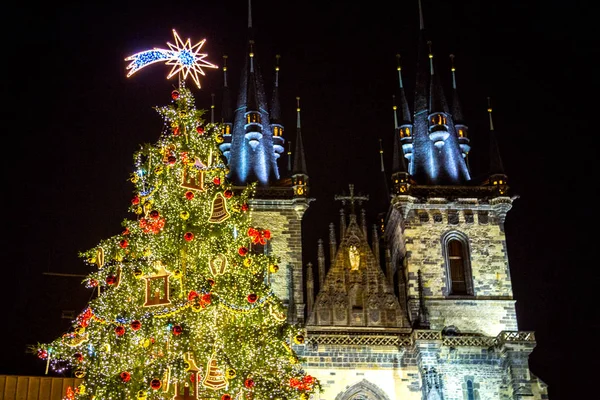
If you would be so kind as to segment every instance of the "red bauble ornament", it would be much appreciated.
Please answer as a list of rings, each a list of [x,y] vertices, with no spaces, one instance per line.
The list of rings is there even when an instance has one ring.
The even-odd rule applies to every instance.
[[[113,285],[117,283],[117,277],[115,275],[111,275],[106,278],[106,283],[109,285]]]
[[[122,233],[122,235],[126,235],[130,234],[129,228],[125,228],[125,229]]]
[[[46,350],[40,349],[39,349],[37,353],[38,358],[45,360],[48,356],[48,352]]]
[[[228,189],[229,190],[225,190],[224,195],[225,198],[230,199],[233,195],[233,191]]]
[[[173,90],[171,94],[171,96],[173,100],[177,100],[180,96],[180,95],[179,91],[175,90]]]
[[[125,327],[123,326],[117,326],[115,329],[115,334],[119,337],[124,335],[125,333]]]
[[[191,200],[194,198],[194,193],[191,191],[187,191],[185,194],[186,199]]]
[[[256,294],[252,293],[247,296],[247,299],[249,303],[253,303],[257,301],[258,297]]]
[[[183,328],[179,325],[174,325],[172,329],[172,333],[176,336],[178,336],[183,332]]]
[[[238,250],[238,254],[241,256],[246,256],[247,252],[248,254],[248,249],[245,247],[240,247]]]
[[[94,279],[90,279],[88,282],[88,286],[91,287],[97,287],[98,285],[98,281]]]
[[[124,239],[120,241],[119,246],[122,248],[126,248],[128,245],[128,241]]]
[[[216,185],[220,185],[221,183],[221,179],[218,177],[214,177],[213,179],[213,183]]]
[[[204,133],[204,128],[201,126],[197,126],[196,129],[197,133],[201,135],[205,134]]]
[[[223,394],[221,398],[221,400],[230,400],[232,399],[231,395],[227,394]]]
[[[242,211],[248,211],[249,207],[250,206],[246,203],[244,203],[241,207]]]
[[[210,287],[214,286],[215,282],[214,280],[209,278],[207,281],[208,281],[208,283],[212,286]]]
[[[167,160],[168,160],[168,164],[170,165],[174,165],[176,163],[177,159],[175,156],[171,155],[172,156],[169,156]]]
[[[125,371],[120,373],[120,377],[123,382],[129,382],[131,378],[131,376],[129,372]]]
[[[190,240],[191,242],[194,238],[194,234],[191,232],[186,232],[184,235],[184,239],[189,242]]]
[[[162,386],[162,384],[160,380],[156,378],[154,378],[153,380],[152,378],[150,385],[152,389],[157,390]]]
[[[137,320],[135,320],[130,323],[130,325],[131,329],[135,331],[139,330],[141,327],[141,322]]]
[[[244,382],[245,387],[247,388],[251,388],[255,386],[255,382],[251,379],[247,378]]]
[[[83,355],[80,353],[75,353],[73,356],[73,357],[76,361],[81,362],[83,361]]]
[[[140,202],[140,198],[137,196],[136,196],[132,198],[131,203],[134,205],[138,205]]]
[[[149,214],[150,217],[154,219],[158,219],[160,214],[159,213],[157,210],[152,210]]]

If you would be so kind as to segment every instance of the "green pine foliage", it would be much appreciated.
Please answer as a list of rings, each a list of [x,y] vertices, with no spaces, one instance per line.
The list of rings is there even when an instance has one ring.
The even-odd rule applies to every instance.
[[[251,210],[248,203],[254,194],[255,184],[235,188],[227,178],[227,166],[219,147],[223,140],[220,125],[203,121],[204,110],[195,109],[193,94],[184,86],[172,93],[171,105],[156,108],[165,121],[165,129],[156,143],[143,145],[134,155],[134,171],[130,179],[135,187],[129,210],[134,217],[122,221],[122,233],[100,241],[97,246],[80,254],[93,271],[83,282],[95,293],[88,305],[75,320],[71,330],[49,344],[38,344],[37,353],[55,371],[70,371],[84,382],[68,395],[80,400],[131,399],[283,399],[306,398],[320,388],[319,383],[302,370],[291,343],[303,341],[300,329],[287,323],[284,307],[269,287],[269,275],[278,272],[277,257],[264,251],[270,238],[269,230],[252,226]]]

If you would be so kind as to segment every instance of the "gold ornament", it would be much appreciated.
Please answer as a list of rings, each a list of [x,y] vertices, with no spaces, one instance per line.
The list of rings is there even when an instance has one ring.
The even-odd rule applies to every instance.
[[[145,391],[141,390],[137,392],[137,399],[140,400],[145,400],[147,397],[147,393]]]
[[[185,220],[189,219],[190,213],[186,211],[182,211],[180,214],[180,218],[184,220]]]
[[[215,354],[213,353],[209,360],[207,364],[206,370],[207,372],[203,380],[202,385],[215,391],[224,388],[228,387],[228,382],[226,377],[218,366]]]
[[[274,273],[278,272],[279,268],[280,267],[276,264],[271,264],[269,267],[269,271],[272,273]]]
[[[208,222],[214,223],[218,223],[222,222],[230,217],[229,213],[226,206],[226,202],[221,192],[218,192],[213,200],[212,206],[211,215]]]
[[[216,256],[209,261],[209,266],[210,270],[213,275],[213,276],[222,275],[224,272],[226,268],[227,264],[227,259],[225,255],[221,254],[217,254]]]
[[[98,247],[96,253],[96,264],[97,264],[99,269],[101,269],[104,265],[104,250],[102,247]]]
[[[181,187],[194,190],[203,191],[204,189],[204,177],[205,173],[203,170],[199,170],[194,167],[191,171],[188,167],[183,169]]]
[[[169,293],[169,277],[171,273],[165,269],[164,265],[159,260],[155,264],[156,273],[150,276],[146,276],[146,297],[144,306],[154,306],[170,304]]]
[[[231,369],[227,369],[226,373],[226,377],[229,379],[232,379],[236,377],[236,371],[234,369],[230,368]]]
[[[74,373],[75,377],[78,378],[83,378],[86,374],[86,372],[82,370],[76,370]]]
[[[304,336],[301,334],[299,334],[295,336],[294,341],[297,344],[304,344]]]
[[[244,266],[249,267],[252,265],[252,259],[248,257],[249,258],[245,258],[243,262],[244,264]]]

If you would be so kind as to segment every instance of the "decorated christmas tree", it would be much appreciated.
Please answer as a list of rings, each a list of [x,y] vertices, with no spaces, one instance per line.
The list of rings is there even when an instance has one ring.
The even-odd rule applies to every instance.
[[[82,384],[66,393],[70,398],[103,400],[112,399],[289,399],[306,398],[320,388],[318,382],[302,370],[292,342],[303,343],[302,330],[288,323],[283,305],[269,287],[270,275],[278,272],[278,258],[267,251],[270,231],[253,225],[249,201],[254,194],[255,184],[235,188],[227,178],[228,168],[218,146],[223,140],[221,126],[204,121],[205,110],[196,109],[192,92],[182,83],[171,94],[171,104],[155,108],[166,123],[157,143],[143,145],[134,155],[131,179],[134,189],[129,210],[133,217],[124,220],[119,234],[100,241],[97,246],[79,254],[93,269],[84,282],[95,294],[73,323],[72,329],[51,343],[38,345],[37,353],[53,371],[71,370],[75,377],[82,378]],[[171,60],[188,55],[190,49],[172,47]],[[183,77],[195,71],[188,65]]]

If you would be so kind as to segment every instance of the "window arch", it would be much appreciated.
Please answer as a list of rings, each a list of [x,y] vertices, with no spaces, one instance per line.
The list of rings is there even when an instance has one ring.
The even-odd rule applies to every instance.
[[[447,284],[447,295],[474,295],[470,259],[470,253],[467,236],[459,232],[454,231],[448,233],[443,237],[442,242],[446,268]]]

